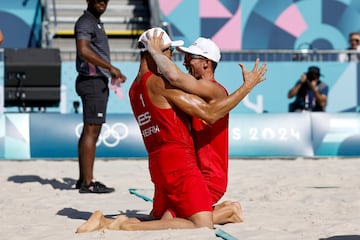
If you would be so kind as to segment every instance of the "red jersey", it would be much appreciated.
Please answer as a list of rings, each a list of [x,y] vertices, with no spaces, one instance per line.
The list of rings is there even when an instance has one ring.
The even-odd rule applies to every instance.
[[[181,111],[178,111],[174,108],[170,108],[164,109],[156,107],[150,100],[146,86],[146,82],[152,74],[151,72],[147,72],[139,82],[134,82],[129,91],[132,109],[141,131],[145,146],[150,157],[157,152],[161,148],[166,147],[185,148],[187,152],[195,152],[193,141],[190,130],[191,125],[189,116]]]
[[[229,113],[212,125],[208,125],[198,118],[193,118],[192,123],[192,131],[197,157],[198,165],[207,184],[212,197],[213,204],[215,204],[224,194],[226,190],[228,182],[228,135]],[[226,91],[224,87],[218,83],[222,88]]]
[[[161,218],[162,214],[169,209],[177,216],[187,218],[200,211],[212,211],[211,200],[207,185],[197,166],[195,150],[190,130],[190,117],[184,113],[173,108],[162,109],[155,106],[149,97],[146,82],[153,73],[147,72],[140,81],[132,83],[129,93],[133,112],[140,128],[141,132],[149,157],[149,166],[151,178],[155,187],[155,191],[152,214],[157,218]]]

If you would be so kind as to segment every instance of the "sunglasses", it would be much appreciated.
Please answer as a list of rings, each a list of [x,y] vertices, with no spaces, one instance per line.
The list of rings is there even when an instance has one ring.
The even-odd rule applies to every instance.
[[[186,54],[186,58],[187,57],[191,59],[208,59],[200,55],[194,54]]]
[[[359,42],[360,40],[358,39],[350,39],[350,42]]]
[[[172,54],[175,49],[176,48],[171,46],[167,48],[162,50],[162,52],[167,52],[165,51],[170,50],[171,54]]]
[[[164,52],[168,50],[173,51],[175,50],[175,47],[171,46],[167,48],[162,50]]]

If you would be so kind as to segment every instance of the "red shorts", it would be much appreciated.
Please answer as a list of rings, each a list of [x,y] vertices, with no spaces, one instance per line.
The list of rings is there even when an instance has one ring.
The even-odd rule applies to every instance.
[[[213,206],[214,205],[222,198],[225,193],[227,184],[227,182],[225,179],[213,178],[208,181],[205,182],[207,182],[207,186],[211,196]]]
[[[157,160],[156,164],[151,164],[150,169],[151,174],[155,187],[153,207],[152,215],[158,219],[162,217],[166,210],[170,210],[174,216],[187,219],[196,213],[203,211],[212,211],[212,202],[208,188],[204,179],[199,169],[196,164],[196,160],[193,153],[186,154],[184,151],[176,153],[173,149],[166,158],[161,161]],[[162,151],[162,157],[164,157],[165,151]]]
[[[224,167],[225,163],[221,165],[222,162],[218,160],[215,156],[206,156],[203,154],[198,160],[201,172],[209,190],[213,204],[215,204],[222,198],[226,191],[228,181],[227,174],[227,168]]]

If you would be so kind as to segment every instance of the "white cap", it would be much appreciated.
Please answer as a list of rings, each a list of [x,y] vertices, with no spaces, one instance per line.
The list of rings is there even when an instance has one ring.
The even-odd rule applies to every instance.
[[[216,44],[212,40],[207,38],[200,37],[193,43],[188,48],[184,47],[179,47],[178,50],[187,53],[192,54],[199,55],[218,63],[219,62],[221,57],[220,50]]]
[[[141,51],[146,51],[147,49],[147,45],[146,41],[148,40],[147,34],[148,32],[150,36],[153,36],[155,30],[157,30],[157,35],[159,35],[163,32],[164,33],[162,38],[164,46],[170,43],[172,44],[169,46],[177,47],[181,46],[185,43],[182,40],[172,41],[167,33],[161,28],[157,27],[158,28],[153,28],[149,29],[143,33],[141,35],[138,40],[138,42],[141,42],[144,46],[144,48],[140,48]]]

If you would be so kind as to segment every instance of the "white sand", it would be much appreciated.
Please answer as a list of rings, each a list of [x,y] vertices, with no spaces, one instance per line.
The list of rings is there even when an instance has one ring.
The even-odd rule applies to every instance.
[[[230,160],[229,187],[224,199],[239,200],[244,210],[245,223],[229,224],[219,227],[240,240],[260,239],[316,239],[351,240],[360,239],[360,159],[334,159],[312,160],[307,159],[287,160]],[[95,174],[99,180],[117,189],[115,193],[102,195],[90,194],[80,194],[72,188],[77,177],[78,169],[77,160],[59,161],[39,161],[0,161],[0,210],[0,239],[12,240],[33,239],[61,240],[70,239],[149,239],[153,240],[176,239],[219,239],[214,236],[214,231],[206,229],[153,231],[143,232],[105,231],[81,234],[75,234],[75,229],[87,219],[93,211],[100,209],[107,215],[116,215],[122,212],[144,214],[150,211],[152,204],[128,193],[128,187],[144,188],[151,192],[152,186],[149,177],[146,160],[97,160],[95,164]]]

